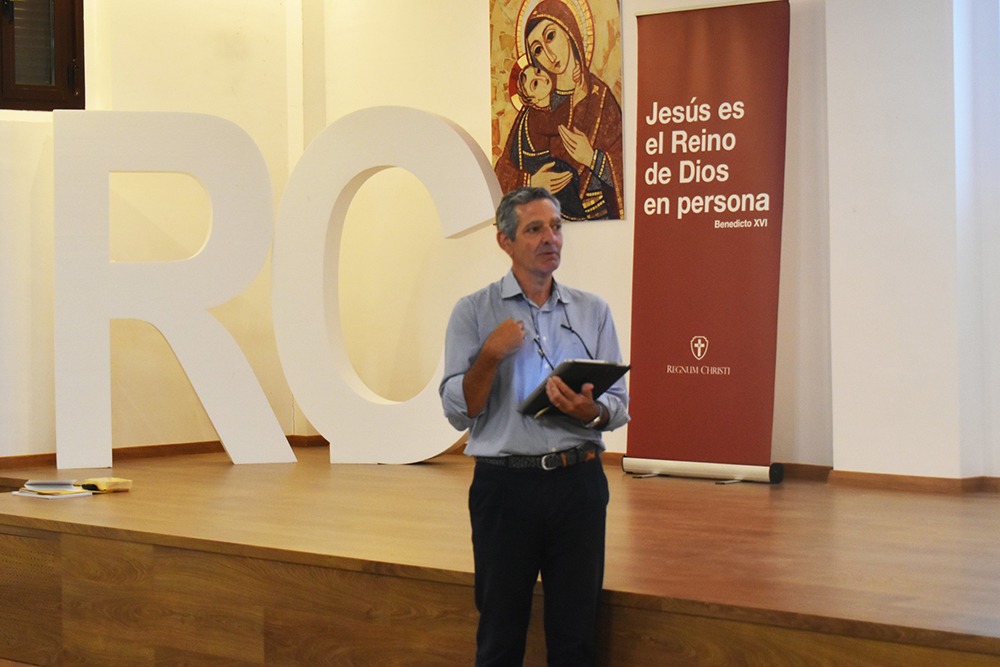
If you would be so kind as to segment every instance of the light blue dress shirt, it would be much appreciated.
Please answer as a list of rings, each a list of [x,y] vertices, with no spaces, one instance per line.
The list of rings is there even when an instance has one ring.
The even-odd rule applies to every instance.
[[[465,453],[471,456],[539,455],[568,449],[588,443],[604,448],[600,431],[586,428],[578,419],[557,413],[536,418],[520,414],[516,407],[562,360],[591,358],[620,363],[621,353],[610,309],[605,301],[598,296],[555,283],[548,302],[539,307],[526,298],[512,272],[508,272],[502,279],[458,301],[450,318],[446,335],[444,375],[439,388],[445,415],[457,430],[471,429]],[[469,417],[463,389],[464,375],[473,363],[490,333],[507,318],[523,321],[526,334],[522,347],[500,363],[486,406],[478,416]],[[598,398],[611,417],[602,430],[614,430],[629,421],[626,383],[623,377]]]

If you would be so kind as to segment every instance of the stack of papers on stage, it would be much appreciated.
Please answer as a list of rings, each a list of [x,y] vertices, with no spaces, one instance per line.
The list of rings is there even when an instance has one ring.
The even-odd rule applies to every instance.
[[[93,495],[92,491],[83,488],[72,481],[62,480],[28,480],[20,490],[14,491],[13,495],[51,499],[68,498]]]
[[[15,495],[51,499],[77,497],[108,493],[130,491],[132,484],[131,480],[117,477],[103,477],[101,478],[90,478],[78,481],[68,480],[28,480],[20,490],[12,492]]]

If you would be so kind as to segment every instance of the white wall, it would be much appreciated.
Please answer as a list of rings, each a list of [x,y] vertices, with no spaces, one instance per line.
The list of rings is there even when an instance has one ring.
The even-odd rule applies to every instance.
[[[776,461],[832,466],[833,458],[830,364],[829,221],[827,186],[828,175],[825,10],[825,0],[791,0],[790,7],[789,85],[787,119],[785,196],[780,277],[774,423],[771,456]]]
[[[977,100],[960,85],[964,76],[962,50],[977,48],[956,25],[966,2],[827,0],[827,45],[830,145],[830,235],[834,463],[835,469],[958,478],[998,472],[987,464],[991,420],[986,401],[991,379],[985,374],[996,334],[984,328],[984,307],[996,298],[996,284],[983,274],[982,233],[997,223],[996,208],[975,203],[979,190],[995,190],[974,158],[978,139],[966,134],[976,118],[996,118],[996,100]]]
[[[908,474],[957,475],[961,424],[972,423],[980,446],[974,462],[995,474],[998,457],[986,430],[1000,415],[1000,392],[988,392],[992,376],[979,378],[981,408],[963,421],[960,411],[958,280],[955,181],[947,176],[955,157],[954,111],[941,93],[951,80],[950,2],[922,0],[918,12],[911,1],[791,0],[790,90],[774,438],[774,460]],[[332,2],[321,0],[228,0],[212,2],[87,1],[89,108],[205,112],[235,121],[257,141],[269,165],[278,198],[302,146],[325,125],[359,108],[385,104],[410,106],[442,114],[461,125],[490,152],[488,3],[463,0]],[[446,316],[455,298],[500,275],[507,265],[488,228],[449,241],[441,240],[431,200],[412,176],[392,169],[369,181],[353,204],[346,227],[340,281],[345,337],[357,370],[372,388],[389,398],[404,399],[433,381]],[[51,349],[51,129],[46,114],[0,114],[0,189],[2,281],[0,285],[0,456],[53,451]],[[214,432],[160,334],[144,323],[114,323],[114,446],[216,439]],[[115,259],[155,261],[192,254],[208,232],[207,204],[197,187],[180,176],[113,177],[112,249]],[[632,222],[575,223],[567,231],[562,281],[603,294],[611,304],[628,355],[630,330]],[[267,268],[247,292],[217,312],[246,352],[286,433],[311,433],[284,382],[270,330]],[[677,0],[647,0],[658,12],[707,4]],[[994,236],[982,238],[986,272],[1000,244]],[[610,439],[611,450],[625,451],[625,432]],[[982,309],[982,319],[996,329],[1000,314]],[[918,151],[910,139],[917,130],[923,138]]]
[[[1000,119],[1000,3],[975,0],[955,1],[955,77],[957,221],[960,274],[959,300],[961,316],[960,362],[963,380],[962,395],[961,468],[963,476],[994,474],[1000,467],[1000,357],[996,345],[1000,331],[1000,237]]]
[[[940,473],[955,477],[959,420],[957,350],[955,201],[953,124],[950,17],[948,4],[933,0],[872,2],[831,0],[827,4],[828,87],[830,116],[831,282],[835,466],[839,469],[881,471],[896,469],[910,475]]]
[[[26,114],[26,119],[16,123],[0,121],[0,455],[25,454],[54,451],[53,344],[52,294],[53,286],[52,255],[52,222],[53,210],[51,125],[43,114]]]

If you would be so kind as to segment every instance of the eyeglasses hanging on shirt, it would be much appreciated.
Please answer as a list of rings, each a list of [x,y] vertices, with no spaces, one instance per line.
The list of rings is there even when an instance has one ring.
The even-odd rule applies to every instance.
[[[533,308],[531,312],[532,319],[532,323],[535,333],[533,340],[540,356],[552,371],[556,368],[548,357],[545,351],[540,338],[536,312]],[[565,304],[561,302],[565,322],[559,325],[574,335],[580,342],[589,359],[593,360],[595,358],[589,349],[581,335],[573,328],[568,316],[568,311]]]

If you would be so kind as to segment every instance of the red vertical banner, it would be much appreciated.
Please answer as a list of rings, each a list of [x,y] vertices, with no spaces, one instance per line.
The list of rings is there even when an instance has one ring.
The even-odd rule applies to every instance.
[[[771,466],[779,266],[782,218],[788,70],[789,6],[786,0],[637,16],[637,113],[635,225],[630,392],[632,417],[624,466],[627,471],[769,481],[780,479],[780,466]]]

